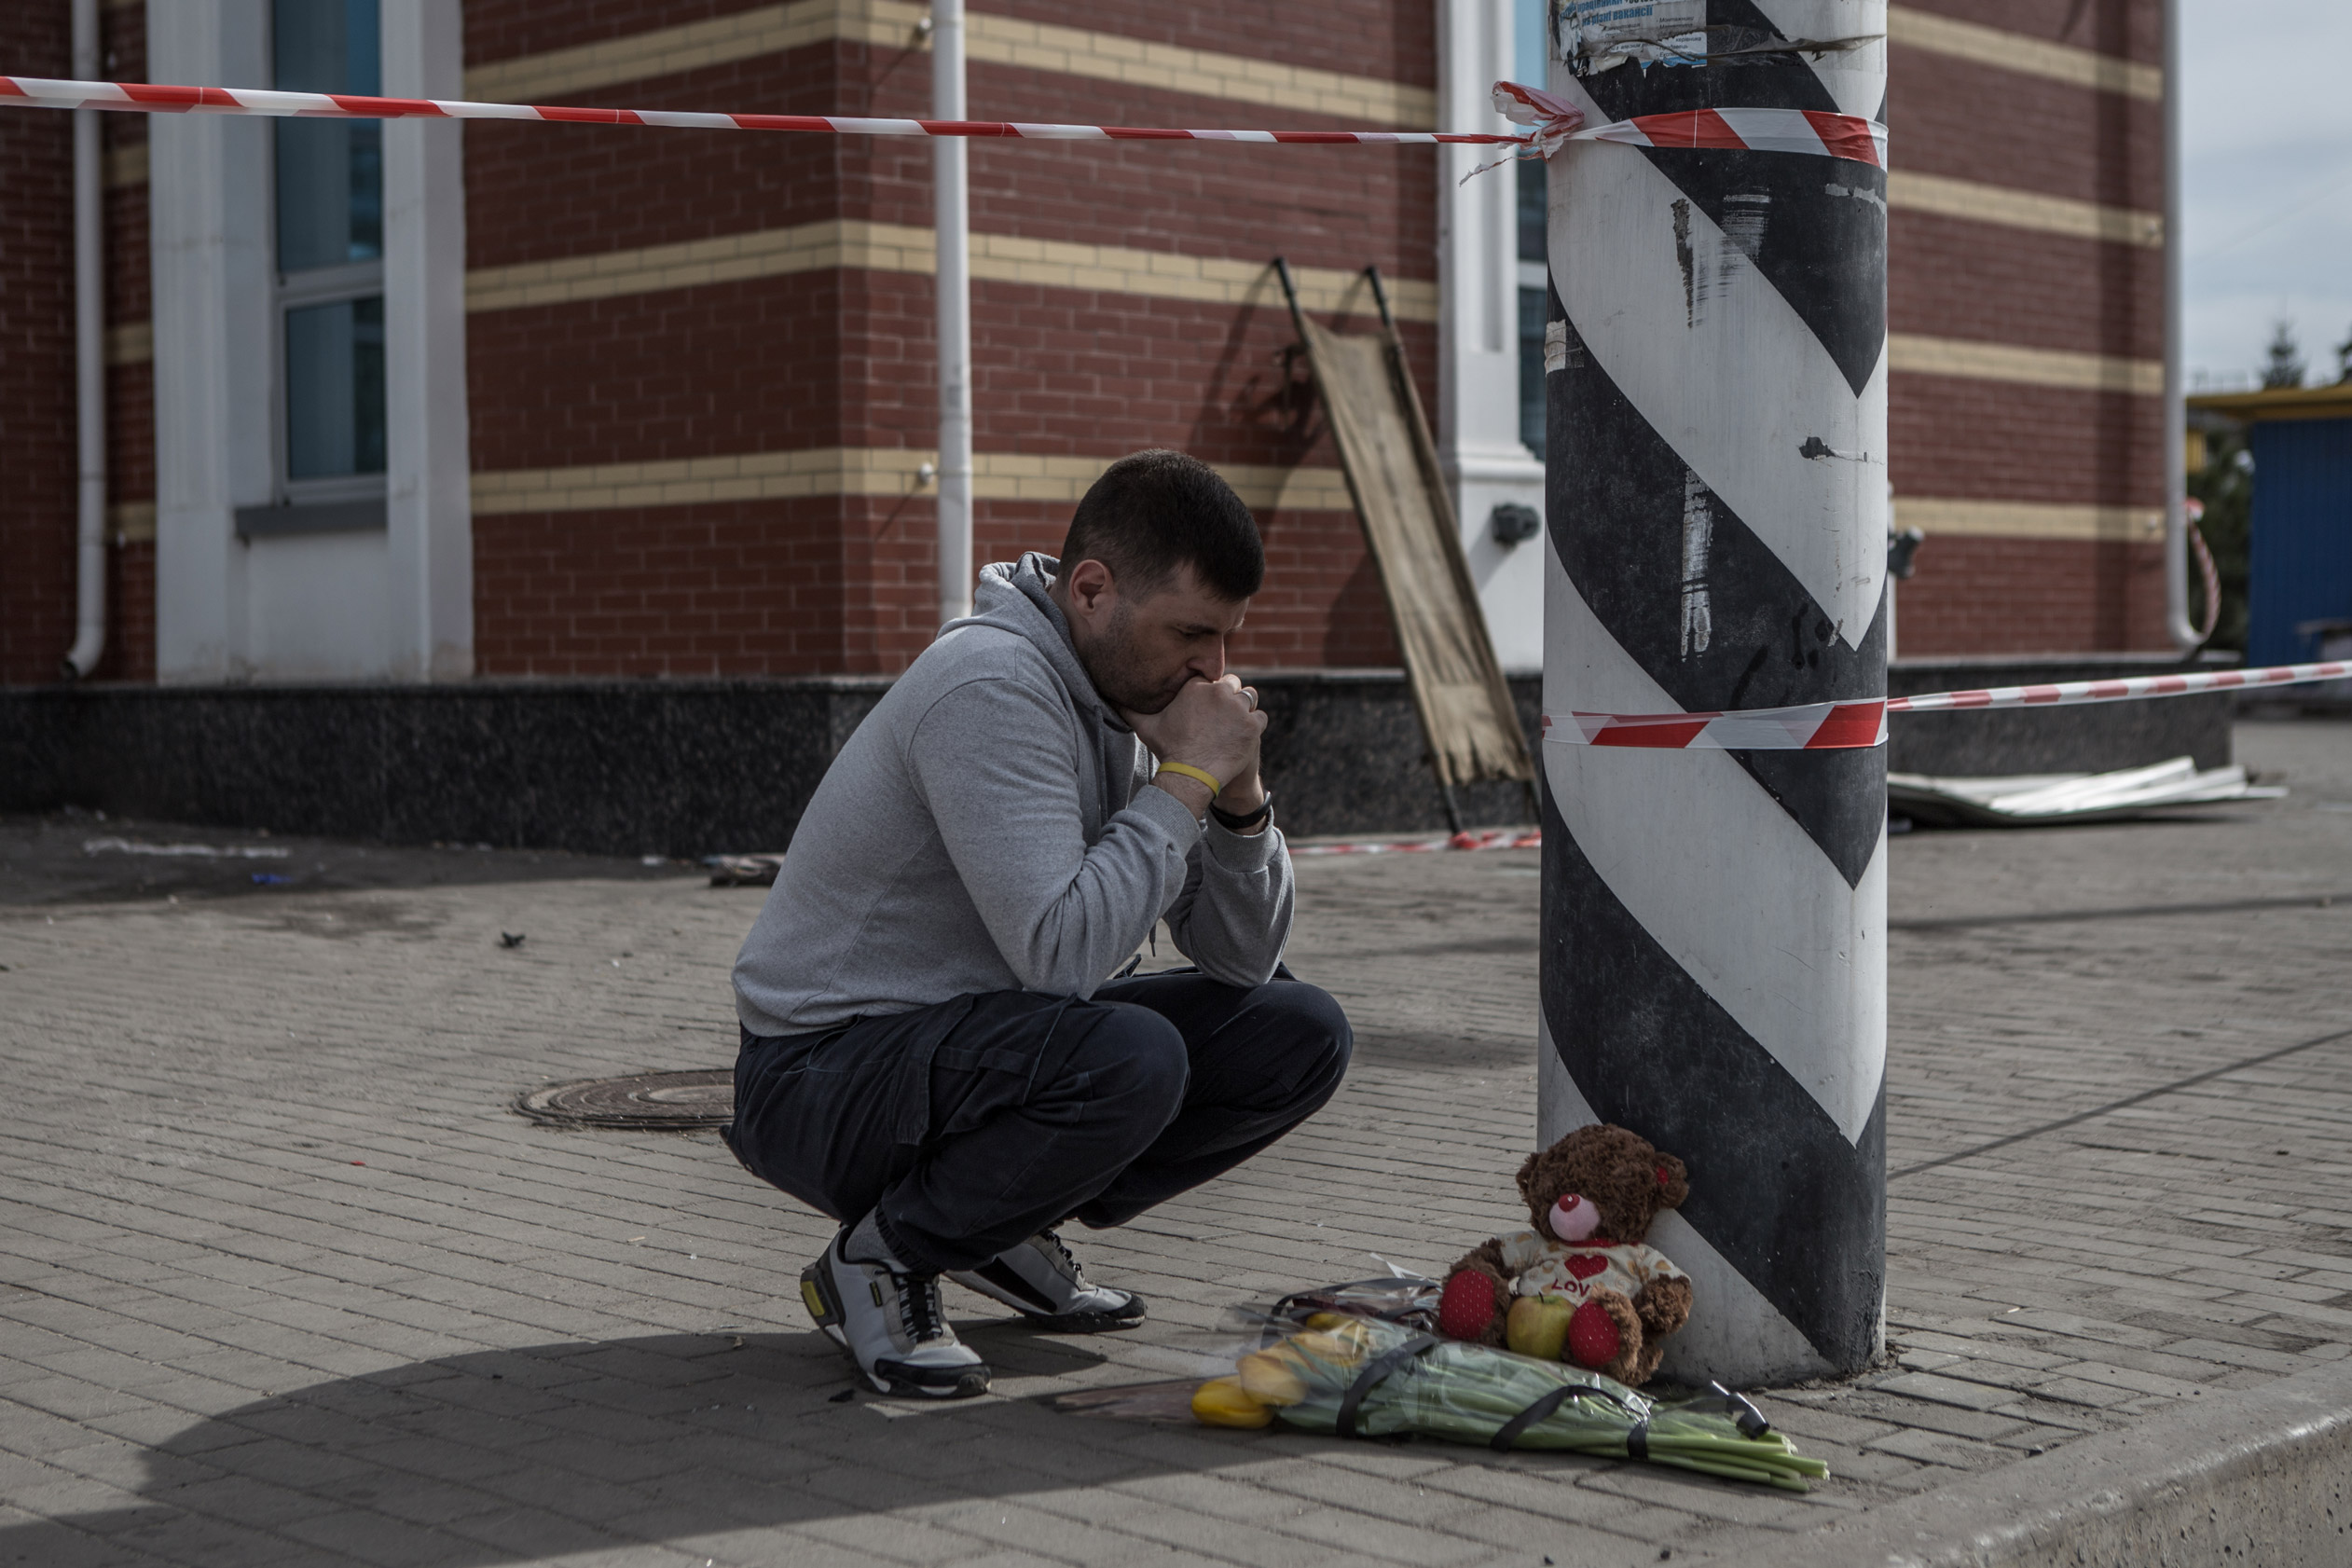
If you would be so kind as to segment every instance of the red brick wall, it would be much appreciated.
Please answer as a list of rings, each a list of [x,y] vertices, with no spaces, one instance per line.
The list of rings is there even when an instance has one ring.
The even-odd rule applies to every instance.
[[[151,682],[155,675],[155,550],[151,520],[156,488],[153,364],[149,359],[108,368],[109,508],[143,509],[139,537],[117,540],[112,529],[108,646],[93,679]],[[112,324],[147,323],[152,311],[148,183],[144,181],[109,189],[106,198],[107,321]],[[102,26],[107,70],[115,80],[141,80],[146,77],[143,7],[102,8]],[[143,115],[106,114],[100,120],[105,146],[110,150],[145,147],[150,125]]]
[[[76,627],[78,504],[71,115],[50,111],[12,111],[0,118],[0,470],[7,475],[7,502],[0,507],[0,684],[36,684],[58,681]],[[152,543],[116,544],[109,530],[108,641],[93,680],[152,680],[154,671]],[[110,504],[153,502],[152,375],[144,363],[107,370]],[[108,190],[104,195],[106,323],[144,322],[149,293],[145,186]],[[65,7],[23,7],[9,34],[15,71],[70,76],[70,37]],[[101,13],[108,71],[126,80],[144,76],[143,13],[111,9]],[[142,117],[108,114],[99,118],[103,148],[144,142]]]
[[[2070,0],[2061,6],[2047,0],[1904,0],[1913,8],[2151,64],[2162,63],[2161,7],[2153,0]]]
[[[1904,657],[1987,653],[2074,653],[2165,648],[2162,547],[2157,543],[1941,536],[1920,548],[1917,576],[1898,586],[1897,653]]]
[[[1890,380],[1891,476],[1898,498],[2153,510],[2166,502],[2161,400],[2155,396],[1897,372]],[[2083,240],[1896,207],[1890,215],[1890,331],[2146,362],[2163,354],[2162,252],[2145,246]],[[1896,45],[1891,51],[1891,111],[1898,174],[1933,175],[2150,213],[2163,207],[2160,105]],[[2153,543],[1932,535],[1900,597],[1899,644],[1905,654],[2118,651],[2165,648],[2160,548]],[[2160,8],[2154,0],[2092,0],[2061,8],[2029,0],[1932,0],[1924,7],[1962,20],[2148,62],[2160,57]]]
[[[475,469],[561,467],[841,447],[930,450],[936,429],[932,282],[920,274],[827,271],[474,315],[469,338]],[[928,495],[476,519],[477,667],[486,672],[626,673],[887,671],[903,667],[936,631],[933,504]],[[1306,395],[1282,389],[1290,323],[1271,280],[1260,302],[1235,306],[983,281],[973,286],[977,450],[1106,461],[1142,446],[1179,446],[1215,462],[1262,467],[1335,464]],[[981,144],[971,148],[974,231],[1049,241],[1351,269],[1374,261],[1392,278],[1435,279],[1434,163],[1397,150]],[[831,218],[928,227],[931,220],[931,148],[890,140],[648,135],[488,125],[469,130],[469,246],[477,268],[708,238]],[[1258,665],[1393,662],[1385,614],[1351,514],[1263,515],[1273,575],[1237,650]],[[608,102],[880,114],[926,112],[928,71],[922,54],[836,43],[598,91]],[[1255,106],[981,65],[971,71],[972,113],[991,117],[1218,125],[1263,119]],[[1383,57],[1254,36],[1130,6],[1089,12],[1084,24],[1227,50],[1259,50],[1333,69],[1385,69]],[[975,522],[980,559],[1058,545],[1069,506],[985,501]],[[1408,343],[1435,406],[1435,330],[1408,323]],[[477,6],[469,25],[513,44],[526,21]],[[1390,15],[1389,6],[1334,0],[1351,22]],[[1408,80],[1427,83],[1431,62],[1402,48]],[[724,563],[725,584],[693,585],[703,562]]]
[[[53,681],[74,639],[76,505],[73,267],[72,122],[65,113],[22,110],[0,115],[0,470],[7,475],[7,500],[0,508],[0,681],[28,683]],[[66,7],[20,7],[9,27],[11,71],[42,76],[70,76]]]

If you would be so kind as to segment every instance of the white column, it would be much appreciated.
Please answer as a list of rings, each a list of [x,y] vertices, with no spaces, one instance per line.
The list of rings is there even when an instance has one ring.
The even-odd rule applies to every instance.
[[[100,661],[105,645],[107,617],[105,527],[107,477],[104,267],[104,218],[99,110],[73,111],[74,231],[77,462],[77,624],[76,640],[64,657],[65,674],[73,680],[88,676]],[[98,79],[103,74],[97,0],[73,0],[70,69],[77,79]]]
[[[473,673],[473,595],[464,296],[465,236],[461,125],[398,119],[383,126],[385,255],[389,671],[395,681],[464,680]],[[385,0],[382,10],[383,90],[389,96],[455,98],[462,96],[462,30],[460,0]]]
[[[249,673],[243,548],[234,536],[233,511],[272,500],[271,412],[276,395],[267,211],[271,121],[250,117],[158,114],[150,117],[150,193],[157,483],[157,665],[162,682],[218,681]],[[267,0],[147,0],[147,73],[153,80],[259,88],[269,83]]]
[[[2178,651],[2188,655],[2204,640],[2189,616],[2189,558],[2186,480],[2183,174],[2181,40],[2181,0],[2165,0],[2163,19],[2164,102],[2163,106],[2164,247],[2163,306],[2165,325],[2163,464],[2166,509],[2165,562],[2167,634]]]
[[[1468,171],[1495,155],[1492,148],[1454,145],[1438,149],[1440,322],[1439,452],[1463,533],[1464,547],[1500,661],[1506,669],[1534,669],[1543,664],[1543,550],[1537,539],[1507,546],[1495,541],[1490,519],[1495,505],[1509,502],[1544,510],[1544,469],[1520,440],[1516,175],[1501,168],[1462,183]],[[1512,128],[1492,110],[1492,85],[1515,76],[1513,0],[1440,0],[1437,17],[1439,129],[1454,132],[1510,131]]]

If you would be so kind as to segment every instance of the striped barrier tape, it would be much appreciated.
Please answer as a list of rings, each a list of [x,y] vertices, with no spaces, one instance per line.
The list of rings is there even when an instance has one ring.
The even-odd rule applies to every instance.
[[[1541,830],[1520,832],[1490,830],[1477,832],[1462,832],[1441,839],[1327,844],[1286,845],[1287,852],[1293,858],[1346,855],[1366,855],[1541,848]]]
[[[1551,743],[1653,749],[1766,750],[1868,749],[1886,742],[1886,714],[2069,706],[2276,686],[2352,678],[2352,660],[2265,667],[1971,690],[1763,709],[1641,714],[1575,712],[1543,716],[1544,739]]]
[[[1864,117],[1820,111],[1776,108],[1713,108],[1642,116],[1585,128],[1583,111],[1566,101],[1523,84],[1498,81],[1492,89],[1493,107],[1510,121],[1532,128],[1520,144],[1547,158],[1568,141],[1602,141],[1664,149],[1753,150],[1830,156],[1886,167],[1887,127]]]
[[[1236,143],[1510,145],[1549,155],[1567,140],[1608,141],[1652,147],[1740,148],[1825,154],[1883,164],[1885,128],[1859,117],[1778,109],[1726,109],[1655,115],[1583,129],[1581,111],[1533,89],[1497,83],[1495,100],[1516,121],[1534,128],[1523,135],[1395,131],[1324,131],[1177,129],[993,121],[726,113],[513,104],[241,89],[0,76],[0,105],[154,113],[195,113],[326,118],[449,118],[867,135],[1079,140],[1186,140]]]

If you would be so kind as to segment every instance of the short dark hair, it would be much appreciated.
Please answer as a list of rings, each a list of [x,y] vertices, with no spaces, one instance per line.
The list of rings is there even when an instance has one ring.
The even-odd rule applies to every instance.
[[[1210,465],[1177,450],[1155,449],[1135,453],[1111,464],[1091,487],[1075,510],[1060,557],[1066,571],[1090,557],[1107,565],[1121,588],[1146,596],[1166,585],[1183,566],[1191,565],[1201,585],[1220,598],[1237,601],[1253,597],[1262,585],[1265,569],[1262,543],[1252,513]]]

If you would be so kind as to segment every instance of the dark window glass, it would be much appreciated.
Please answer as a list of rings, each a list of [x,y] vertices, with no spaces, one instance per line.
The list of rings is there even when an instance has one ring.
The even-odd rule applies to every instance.
[[[278,268],[286,273],[381,258],[381,122],[287,119],[276,119]],[[378,0],[273,0],[274,83],[282,89],[372,95],[380,93]]]
[[[285,312],[285,367],[288,478],[297,480],[378,474],[385,471],[384,317],[381,296],[292,309]]]
[[[1518,223],[1518,260],[1540,262],[1546,260],[1547,202],[1545,166],[1540,159],[1531,159],[1517,163]]]
[[[1540,461],[1546,455],[1546,393],[1544,362],[1544,337],[1547,315],[1546,288],[1520,288],[1520,406],[1521,441]]]

